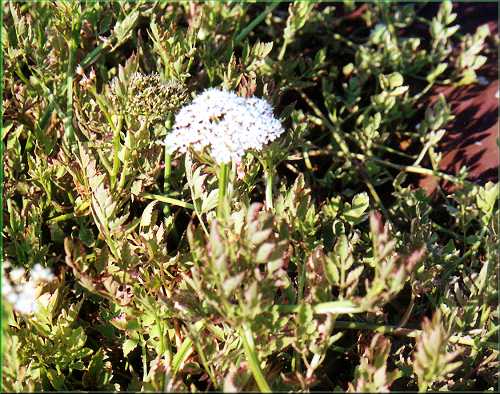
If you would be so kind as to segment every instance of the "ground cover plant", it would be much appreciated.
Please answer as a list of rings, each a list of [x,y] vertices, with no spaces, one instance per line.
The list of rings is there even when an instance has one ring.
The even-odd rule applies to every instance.
[[[498,184],[468,181],[466,167],[456,174],[440,172],[438,143],[453,115],[443,95],[429,105],[427,97],[434,87],[477,85],[482,65],[494,55],[499,41],[484,25],[471,34],[461,32],[452,3],[428,4],[353,3],[125,2],[62,1],[29,3],[3,2],[3,181],[2,386],[4,391],[131,390],[154,391],[281,391],[496,390],[498,378]],[[440,188],[431,197],[415,185],[419,176],[432,175],[453,186],[451,192]]]

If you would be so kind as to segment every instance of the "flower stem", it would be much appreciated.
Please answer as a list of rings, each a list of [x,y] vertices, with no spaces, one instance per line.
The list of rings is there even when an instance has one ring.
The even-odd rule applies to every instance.
[[[225,164],[221,164],[219,171],[219,189],[218,198],[217,216],[220,220],[225,217],[226,209],[226,198],[228,178],[229,169],[228,164],[224,163]]]
[[[252,333],[250,327],[245,322],[240,330],[240,334],[243,342],[244,351],[252,373],[259,389],[262,392],[271,392],[271,389],[266,380],[260,367],[260,363],[256,354],[254,342]]]
[[[267,169],[266,171],[265,169],[266,183],[266,195],[265,193],[266,201],[266,206],[268,210],[273,208],[273,184],[274,178],[271,170]]]
[[[164,156],[164,179],[163,190],[164,194],[168,194],[170,187],[171,167],[171,163],[172,159],[171,155],[168,151],[167,147],[165,145]],[[173,115],[171,114],[170,113],[166,121],[166,127],[168,131],[170,131],[172,127],[173,121]]]
[[[163,192],[167,198],[168,194],[170,190],[170,181],[169,183],[171,172],[171,156],[168,152],[167,154],[167,150],[165,147],[164,170],[164,177]],[[163,207],[163,213],[167,218],[170,214],[170,208],[167,203]],[[174,228],[175,230],[175,225]]]
[[[165,149],[165,153],[164,164],[165,165],[164,172],[164,180],[163,191],[166,195],[169,191],[170,187],[170,182],[169,182],[171,174],[171,156],[168,152],[167,154],[167,149]]]

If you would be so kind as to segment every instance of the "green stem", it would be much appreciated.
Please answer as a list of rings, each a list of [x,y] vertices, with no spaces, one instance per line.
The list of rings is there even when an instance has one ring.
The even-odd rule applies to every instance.
[[[188,337],[186,337],[178,349],[174,357],[173,356],[172,367],[172,371],[174,375],[178,372],[181,366],[187,359],[192,352],[193,343],[191,339]]]
[[[370,193],[377,204],[382,211],[385,217],[390,218],[389,214],[382,201],[371,181],[367,175],[363,180],[368,188]]]
[[[163,356],[165,352],[165,348],[164,335],[165,335],[164,331],[164,327],[160,319],[157,316],[156,321],[158,327],[160,344],[159,354],[161,358]]]
[[[140,196],[147,199],[155,200],[168,204],[174,205],[193,210],[195,209],[194,205],[190,203],[184,202],[184,201],[160,195],[148,193],[144,193]]]
[[[280,1],[278,1],[271,4],[270,4],[255,18],[238,34],[234,41],[234,45],[236,45],[240,43],[254,28],[264,20],[267,15],[268,14],[274,10],[280,3]]]
[[[286,49],[288,45],[288,40],[285,38],[279,54],[278,57],[278,61],[282,61],[284,58],[285,52],[286,54]]]
[[[120,164],[119,154],[120,148],[120,133],[122,125],[122,118],[123,117],[119,116],[117,124],[115,126],[113,134],[113,166],[111,176],[111,187],[114,188],[119,170]]]
[[[160,335],[160,357],[165,356],[168,364],[172,361],[172,347],[168,331],[168,326],[165,325],[161,318],[157,316],[156,319],[157,324]]]
[[[304,164],[305,164],[307,169],[312,172],[313,171],[313,167],[311,162],[309,153],[308,148],[309,147],[304,147],[303,149],[302,156],[303,154]]]
[[[168,195],[170,188],[171,165],[171,156],[168,152],[167,154],[167,150],[165,147],[164,170],[164,178],[163,191],[165,195]],[[170,214],[170,208],[168,205],[164,205],[163,209],[163,213],[167,218]],[[175,230],[175,224],[173,230],[174,232]]]
[[[111,173],[112,175],[112,169],[111,164],[104,154],[101,150],[99,150],[97,151],[101,162],[110,175]]]
[[[64,127],[65,131],[64,138],[69,147],[73,146],[75,142],[75,138],[73,126],[73,83],[75,68],[76,52],[78,48],[80,35],[79,34],[81,21],[79,15],[72,24],[72,32],[70,40],[68,43],[68,63],[66,75],[66,115],[64,121]]]
[[[118,189],[119,191],[123,190],[124,187],[126,182],[126,178],[128,174],[129,170],[128,171],[128,166],[125,164],[123,169],[120,175],[119,183],[118,184]]]
[[[379,149],[402,157],[414,160],[415,158],[415,156],[410,155],[393,148],[384,146],[380,144],[374,143],[374,147],[375,146]]]
[[[413,166],[419,166],[424,157],[427,152],[432,145],[432,141],[428,141],[424,146],[421,151],[416,160],[414,161]]]
[[[349,154],[349,149],[346,142],[341,133],[340,129],[334,125],[332,123],[322,112],[316,104],[302,91],[298,90],[301,96],[308,105],[321,120],[324,126],[328,128],[332,134],[335,141],[337,143],[344,154]]]
[[[338,41],[341,41],[349,47],[355,50],[359,47],[359,45],[348,39],[337,33],[334,33],[333,38]]]
[[[225,163],[220,165],[219,174],[219,188],[218,199],[217,216],[219,220],[225,217],[226,209],[226,200],[227,188],[229,168],[228,164]]]
[[[73,219],[75,217],[75,213],[74,212],[70,212],[72,213],[63,214],[52,218],[47,221],[47,223],[52,224],[60,222],[67,220]]]
[[[266,180],[266,191],[265,195],[266,201],[266,206],[268,210],[272,210],[273,208],[273,185],[274,177],[272,172],[273,171],[268,168],[263,172],[265,172]]]
[[[164,166],[165,164],[164,173],[164,180],[163,191],[166,195],[169,191],[170,187],[170,182],[169,182],[171,174],[171,156],[167,151],[165,148],[165,153]]]
[[[240,329],[240,333],[243,343],[244,351],[252,373],[258,387],[261,392],[271,392],[271,389],[266,380],[261,369],[259,360],[257,355],[255,349],[254,341],[251,329],[247,324],[243,324],[242,328]]]
[[[164,179],[163,192],[167,195],[170,189],[171,166],[172,159],[171,155],[168,151],[167,147],[165,145],[164,156]],[[166,122],[167,134],[171,130],[173,122],[173,114],[169,114],[168,118],[167,118]]]

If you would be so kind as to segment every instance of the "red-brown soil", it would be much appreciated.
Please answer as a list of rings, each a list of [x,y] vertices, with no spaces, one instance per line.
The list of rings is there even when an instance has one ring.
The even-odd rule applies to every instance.
[[[434,89],[428,99],[431,104],[442,92],[450,105],[455,118],[447,128],[447,132],[439,144],[439,151],[443,153],[443,158],[440,164],[440,170],[447,173],[456,174],[462,166],[466,166],[468,170],[468,180],[483,184],[489,181],[497,182],[500,162],[500,155],[498,143],[499,131],[498,113],[499,107],[498,91],[499,87],[498,76],[498,49],[494,49],[488,56],[488,62],[476,73],[480,78],[481,83],[455,88],[451,87]],[[488,23],[492,37],[498,33],[498,3],[485,3],[483,4],[454,4],[454,11],[458,14],[457,22],[461,27],[461,33],[474,33],[477,27]],[[435,177],[426,177],[419,180],[419,185],[427,190],[429,194],[433,193],[438,185],[446,191],[451,190],[452,185],[447,183],[441,183]],[[493,40],[488,39],[490,46]]]

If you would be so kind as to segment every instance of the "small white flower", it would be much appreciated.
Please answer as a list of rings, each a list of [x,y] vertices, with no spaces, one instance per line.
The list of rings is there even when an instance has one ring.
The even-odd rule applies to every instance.
[[[32,281],[39,282],[45,281],[46,282],[50,281],[54,279],[54,275],[52,273],[50,269],[42,267],[40,264],[36,264],[32,269],[30,273]]]
[[[31,314],[36,311],[36,288],[32,282],[25,282],[21,287],[17,298],[13,304],[14,309],[21,313],[26,314]]]
[[[26,282],[25,275],[25,269],[21,267],[13,269],[9,272],[4,271],[2,277],[2,295],[8,303],[10,303],[15,311],[24,314],[31,314],[35,312],[37,308],[36,299],[36,290],[38,282],[45,282],[53,280],[54,276],[50,270],[41,266],[40,264],[36,264],[31,270],[30,275],[30,280]]]
[[[14,304],[18,301],[19,297],[19,296],[11,287],[11,292],[5,294],[6,299],[9,303]]]
[[[176,117],[172,132],[167,135],[165,142],[167,149],[171,153],[177,150],[185,153],[189,146],[196,151],[201,151],[205,148],[209,148],[211,155],[216,162],[220,164],[232,161],[238,164],[248,150],[260,151],[265,145],[274,140],[285,131],[279,121],[274,117],[272,108],[267,101],[255,97],[249,98],[238,97],[235,93],[212,88],[205,91],[194,99],[192,103],[182,108]]]
[[[9,274],[10,279],[14,282],[17,283],[24,277],[25,273],[25,269],[22,267],[18,267],[12,269]]]
[[[2,279],[2,295],[8,303],[12,305],[13,309],[24,314],[32,314],[36,309],[36,288],[33,282],[25,282],[13,286],[4,276]]]
[[[2,277],[2,285],[1,283],[2,291],[2,295],[7,296],[13,292],[13,288],[8,280],[4,277]]]

